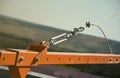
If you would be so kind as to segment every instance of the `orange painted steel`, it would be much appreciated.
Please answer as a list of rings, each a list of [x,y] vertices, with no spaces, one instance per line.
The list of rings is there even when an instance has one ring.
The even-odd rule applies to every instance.
[[[49,44],[48,42],[44,43],[44,44],[40,42],[41,43],[34,44],[30,46],[25,50],[19,49],[11,49],[1,50],[0,53],[0,65],[8,66],[9,68],[11,78],[25,78],[30,69],[31,66],[36,66],[42,64],[119,64],[120,62],[120,55],[110,54],[104,54],[88,53],[71,53],[55,52],[47,52],[48,44]]]
[[[42,57],[42,55],[40,59],[42,60],[38,63],[41,64],[115,64],[120,63],[120,55],[108,54],[97,54],[93,53],[95,54],[91,53],[92,54],[88,53],[67,53],[53,52],[49,52],[45,55],[47,56]]]
[[[12,78],[25,78],[30,69],[30,67],[28,66],[21,67],[15,66],[9,66],[10,76]]]
[[[10,65],[14,65],[15,64],[16,56],[17,53],[16,52],[12,52],[4,50],[1,50],[0,53],[0,65],[7,65],[5,66]]]

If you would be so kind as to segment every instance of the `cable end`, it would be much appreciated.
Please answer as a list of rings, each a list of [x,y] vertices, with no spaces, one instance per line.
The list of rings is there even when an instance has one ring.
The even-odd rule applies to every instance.
[[[86,27],[88,27],[89,28],[91,24],[90,25],[90,21],[86,22]]]

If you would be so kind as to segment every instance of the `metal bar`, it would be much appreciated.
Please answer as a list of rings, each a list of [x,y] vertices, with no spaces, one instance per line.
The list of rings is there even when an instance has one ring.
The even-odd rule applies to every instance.
[[[12,65],[19,66],[33,66],[35,65],[30,63],[33,61],[33,60],[35,56],[39,54],[39,52],[38,52],[27,50],[13,49],[10,50],[18,51],[18,55],[16,52],[12,52],[7,50],[2,50],[0,53],[0,65],[8,66]]]
[[[12,52],[4,50],[1,50],[0,55],[0,65],[14,65],[16,60],[16,55],[17,53],[16,52]]]
[[[20,66],[22,67],[13,66],[9,66],[10,76],[10,78],[26,78],[28,71],[29,73],[30,67],[28,66],[25,67],[24,65],[24,67]]]
[[[34,61],[35,61],[34,58],[35,57],[40,53],[34,52],[30,52],[26,50],[23,50],[25,51],[19,53],[19,57],[18,57],[16,66],[35,66],[39,64],[116,64],[120,63],[120,55],[110,54],[97,54],[93,53],[95,54],[91,53],[71,53],[55,52],[47,52],[47,54],[45,53],[43,53],[38,57],[39,61],[38,61],[34,64],[31,63]],[[5,51],[7,52],[2,52],[0,55],[1,56],[0,59],[1,57],[0,61],[0,65],[15,65],[16,53]],[[22,59],[20,62],[20,60],[23,56],[24,58],[23,62]]]
[[[54,40],[55,39],[66,35],[66,33],[63,33],[63,34],[56,36],[50,39]]]
[[[88,53],[90,54],[86,53],[67,53],[53,52],[49,52],[46,54],[47,55],[43,57],[41,56],[39,64],[116,64],[120,63],[120,55],[108,54],[94,54],[90,53],[92,54]]]
[[[40,64],[119,64],[120,62],[120,55],[110,54],[94,54],[90,53],[92,54],[84,53],[71,53],[51,52],[47,52],[46,54],[46,47],[42,52],[38,52],[29,50],[30,49],[26,50],[12,49],[8,51],[9,50],[4,50],[0,52],[0,65],[4,65],[9,67],[10,74],[11,78],[25,78],[30,69],[31,66],[36,66]],[[15,52],[10,52],[13,51]]]
[[[53,45],[55,45],[67,40],[67,39],[68,38],[64,39],[54,42]]]

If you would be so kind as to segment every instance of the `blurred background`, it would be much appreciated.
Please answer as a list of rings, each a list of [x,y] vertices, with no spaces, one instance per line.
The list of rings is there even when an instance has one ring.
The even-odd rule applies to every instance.
[[[118,0],[89,0],[91,1],[85,0],[59,0],[61,1],[53,0],[49,0],[51,1],[45,0],[0,0],[0,49],[11,48],[15,48],[24,49],[28,47],[28,45],[38,42],[41,40],[49,41],[51,37],[53,37],[57,35],[71,31],[72,29],[76,27],[85,26],[85,22],[89,20],[92,24],[96,24],[100,26],[104,31],[107,37],[108,38],[114,54],[120,54],[120,35],[119,37],[120,30],[119,32],[120,26],[120,1]],[[78,52],[85,53],[110,53],[109,49],[107,48],[106,43],[102,34],[97,28],[93,27],[89,28],[91,29],[86,29],[86,30],[75,37],[70,39],[67,41],[51,47],[47,50],[51,51],[70,52],[75,52],[80,53]],[[120,65],[61,65],[57,66],[57,68],[58,67],[70,70],[75,71],[81,72],[88,73],[92,75],[98,75],[94,78],[100,78],[98,76],[102,77],[103,78],[120,78]],[[58,78],[75,78],[77,77],[71,76],[58,76]],[[47,74],[53,75],[55,74],[45,73],[45,71],[36,71]],[[50,65],[48,69],[53,67]],[[43,68],[44,66],[42,67],[38,66],[38,68]],[[36,67],[31,70],[36,70]],[[50,69],[54,72],[55,70]],[[46,70],[46,72],[51,70]],[[55,64],[54,67],[56,67],[56,66]]]

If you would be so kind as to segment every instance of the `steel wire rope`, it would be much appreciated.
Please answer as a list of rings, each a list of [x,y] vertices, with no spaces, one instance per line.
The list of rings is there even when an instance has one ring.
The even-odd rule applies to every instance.
[[[89,25],[94,26],[98,28],[102,33],[106,42],[107,46],[107,47],[112,55],[113,53],[113,51],[107,38],[104,31],[103,31],[101,27],[95,24],[91,24]]]

